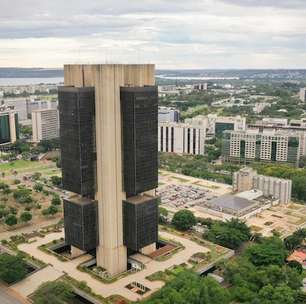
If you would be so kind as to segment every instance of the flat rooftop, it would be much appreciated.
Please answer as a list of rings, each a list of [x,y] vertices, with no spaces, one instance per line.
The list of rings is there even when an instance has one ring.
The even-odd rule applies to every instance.
[[[77,195],[74,195],[70,197],[65,199],[66,200],[73,203],[80,205],[84,205],[91,204],[93,204],[91,203],[95,201],[88,198]]]
[[[145,202],[150,201],[158,197],[149,196],[151,195],[143,194],[145,195],[139,195],[127,198],[126,201],[128,202],[137,205],[135,204],[140,204]]]
[[[232,195],[224,195],[217,198],[213,199],[208,204],[212,207],[223,209],[231,209],[235,211],[245,210],[243,209],[249,208],[256,204],[256,202],[248,200],[248,199]]]

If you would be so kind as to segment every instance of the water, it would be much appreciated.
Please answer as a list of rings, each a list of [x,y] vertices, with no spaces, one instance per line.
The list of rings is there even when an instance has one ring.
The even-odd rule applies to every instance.
[[[63,77],[57,77],[55,78],[0,78],[0,86],[18,86],[44,84],[58,84],[62,82],[63,82]]]

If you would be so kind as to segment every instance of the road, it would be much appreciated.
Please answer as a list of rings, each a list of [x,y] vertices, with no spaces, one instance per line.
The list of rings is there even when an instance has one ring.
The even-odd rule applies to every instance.
[[[29,304],[29,302],[21,297],[21,296],[5,287],[0,285],[0,303],[3,304]]]

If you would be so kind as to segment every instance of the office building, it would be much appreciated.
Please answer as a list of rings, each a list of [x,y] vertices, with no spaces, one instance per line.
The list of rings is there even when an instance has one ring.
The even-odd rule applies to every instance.
[[[32,112],[32,126],[33,142],[39,142],[43,140],[49,140],[57,138],[59,138],[59,117],[58,110],[56,109],[43,109],[41,110],[36,110]]]
[[[158,151],[163,152],[169,152],[181,154],[204,155],[205,151],[206,126],[199,123],[190,124],[188,123],[159,123],[158,134]]]
[[[26,102],[26,109],[27,119],[31,119],[32,117],[32,112],[37,110],[50,109],[57,109],[58,105],[58,102],[56,101],[44,100],[36,100],[27,99]]]
[[[241,192],[252,190],[257,190],[262,192],[263,196],[268,197],[272,197],[278,199],[280,203],[284,204],[288,204],[291,200],[292,190],[292,181],[287,179],[277,178],[269,176],[258,175],[256,171],[251,168],[246,167],[234,173],[233,178],[233,187],[234,191]]]
[[[193,86],[194,90],[203,91],[207,91],[208,89],[208,83],[197,83],[199,84],[194,84]]]
[[[7,107],[9,106],[2,105],[1,107],[0,105],[0,145],[4,145],[14,143],[19,137],[18,115],[12,106]]]
[[[276,131],[265,131],[261,132],[258,130],[250,130],[242,132],[228,131],[224,132],[222,144],[222,156],[225,161],[251,162],[254,161],[279,162],[286,162],[298,165],[300,157],[305,155],[306,151],[305,147],[306,145],[306,134],[298,132]]]
[[[66,242],[74,248],[86,251],[96,246],[96,255],[97,265],[106,269],[111,276],[127,270],[128,254],[138,252],[151,253],[156,249],[158,220],[158,208],[154,190],[158,184],[158,155],[157,151],[158,113],[158,92],[155,86],[155,65],[107,65],[66,65],[64,71],[64,87],[59,87],[60,133],[61,137],[62,153],[63,187],[78,196],[66,199],[64,211]],[[81,214],[81,210],[88,207],[87,215],[82,215],[84,220],[77,220],[78,225],[74,225],[75,214]],[[97,219],[95,227],[86,217]],[[89,233],[91,235],[90,242],[86,245],[84,241]]]
[[[300,90],[300,94],[299,95],[300,99],[302,102],[306,102],[306,88],[301,88]]]
[[[210,114],[206,116],[199,115],[191,119],[186,119],[185,122],[188,123],[201,123],[202,125],[206,125],[207,131],[207,135],[208,137],[212,137],[216,136],[218,137],[222,136],[223,132],[227,130],[242,131],[246,130],[246,118],[244,117],[239,116],[229,117],[223,116],[219,116],[215,114]]]
[[[163,107],[159,107],[158,112],[158,122],[179,122],[180,116],[180,112],[177,110],[173,108]]]

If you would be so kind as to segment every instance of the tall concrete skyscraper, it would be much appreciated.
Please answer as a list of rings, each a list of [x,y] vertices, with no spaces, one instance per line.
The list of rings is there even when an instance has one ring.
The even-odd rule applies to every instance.
[[[158,184],[158,163],[157,142],[158,120],[158,93],[155,84],[155,65],[66,65],[64,71],[64,87],[59,88],[60,131],[62,150],[63,187],[77,194],[64,202],[65,231],[66,242],[79,249],[86,251],[96,248],[97,265],[103,267],[112,275],[126,271],[128,252],[149,252],[154,250],[157,240],[158,208],[154,190]]]

